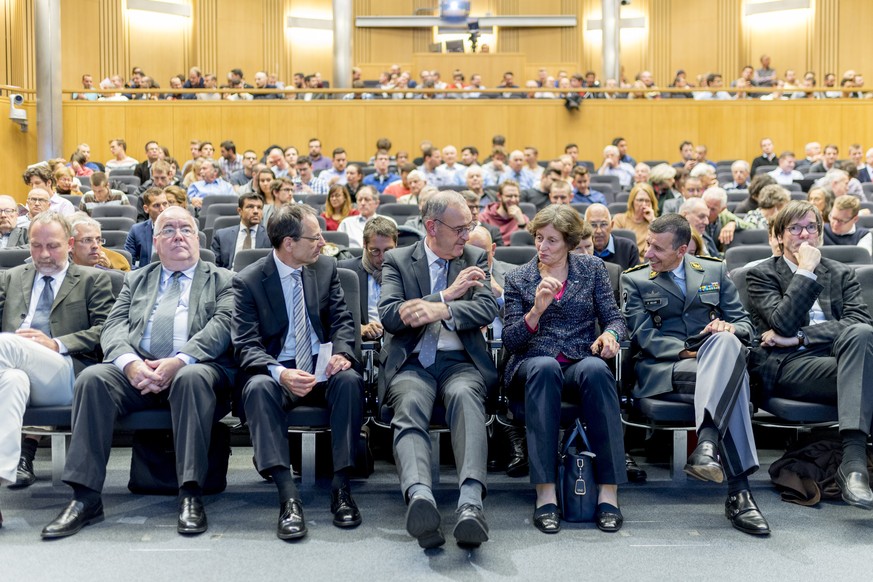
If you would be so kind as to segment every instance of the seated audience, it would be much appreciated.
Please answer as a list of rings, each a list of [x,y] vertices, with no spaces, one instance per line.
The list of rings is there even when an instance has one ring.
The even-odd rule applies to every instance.
[[[107,176],[102,172],[95,172],[91,177],[91,191],[84,194],[81,199],[79,205],[79,210],[91,215],[95,207],[103,206],[129,205],[129,201],[126,194],[118,190],[110,189]]]
[[[736,160],[731,165],[732,181],[724,184],[723,187],[726,190],[748,190],[750,186],[749,182],[750,178],[750,171],[748,163],[744,160]]]
[[[42,210],[51,210],[66,216],[73,214],[76,210],[72,203],[57,193],[56,188],[56,183],[51,171],[46,165],[35,165],[27,168],[23,175],[24,182],[32,189],[42,189],[49,195],[49,206]]]
[[[481,210],[479,202],[479,197],[472,191],[467,190],[460,193],[464,198],[471,213],[478,225],[488,232],[493,244],[501,247],[505,245],[499,228],[493,225],[479,222],[478,215]],[[424,204],[420,205],[422,215],[416,218],[420,226],[419,230],[425,235],[424,222],[423,218]],[[405,223],[408,226],[412,224],[412,218]],[[474,169],[470,167],[470,171]]]
[[[143,194],[143,206],[149,216],[146,221],[135,224],[129,231],[123,248],[131,255],[133,262],[132,268],[137,269],[145,267],[151,263],[153,246],[152,242],[155,237],[155,222],[160,214],[169,206],[166,193],[157,188],[152,188]]]
[[[28,228],[16,226],[19,213],[18,205],[14,198],[8,195],[0,195],[0,249],[29,248]]]
[[[126,140],[117,138],[110,141],[110,152],[114,157],[104,164],[106,170],[108,174],[115,170],[134,170],[139,161],[127,155],[126,150]]]
[[[592,203],[608,204],[604,194],[590,187],[590,177],[587,166],[581,165],[572,168],[572,178],[573,194],[572,203],[594,204]]]
[[[722,189],[716,186],[707,189],[704,193],[702,198],[709,210],[709,223],[706,227],[706,231],[710,238],[718,244],[719,250],[723,252],[726,247],[733,241],[735,231],[748,229],[752,228],[752,224],[738,217],[727,209],[727,193]]]
[[[530,221],[520,207],[520,191],[517,183],[511,180],[506,180],[498,186],[497,201],[486,206],[479,215],[479,222],[493,225],[500,229],[501,235],[505,245],[509,245],[511,233],[526,225]]]
[[[229,182],[221,178],[220,166],[217,161],[209,160],[204,160],[201,166],[199,175],[200,179],[191,183],[187,190],[187,194],[192,205],[196,208],[200,208],[203,202],[203,198],[207,196],[220,195],[234,195],[236,194]]]
[[[335,184],[330,187],[328,196],[325,202],[324,211],[319,215],[325,219],[326,226],[326,230],[331,231],[336,231],[343,220],[350,216],[355,216],[359,214],[358,210],[354,209],[352,200],[345,186]]]
[[[793,152],[789,151],[783,151],[778,158],[778,167],[767,174],[774,178],[776,182],[782,185],[787,185],[799,180],[803,179],[803,174],[795,169],[795,157]]]
[[[115,270],[123,272],[127,272],[131,270],[128,260],[120,253],[104,247],[101,224],[83,212],[78,212],[70,217],[70,223],[73,241],[70,257],[73,263],[82,266],[92,267],[102,270]]]
[[[419,170],[412,170],[407,174],[405,186],[409,192],[397,198],[397,203],[404,204],[419,204],[419,196],[422,189],[427,186],[436,187],[430,185],[425,179],[424,174]]]
[[[790,193],[782,187],[776,184],[771,184],[761,188],[758,198],[757,208],[747,213],[744,219],[757,229],[769,229],[770,222],[776,215],[790,200]]]
[[[703,241],[706,249],[706,255],[718,258],[720,254],[717,244],[711,237],[707,230],[709,223],[710,212],[709,208],[702,198],[689,198],[682,204],[677,214],[684,217],[688,221],[691,226],[693,231],[699,234]]]
[[[823,226],[823,241],[825,245],[849,245],[863,248],[873,255],[873,233],[868,229],[858,226],[860,203],[858,199],[850,195],[843,195],[836,198],[829,214],[829,222]]]
[[[376,213],[379,205],[379,195],[375,188],[368,186],[363,186],[359,192],[357,202],[358,215],[351,215],[341,221],[337,230],[339,232],[345,232],[349,237],[351,248],[363,248],[363,231],[367,221],[376,216],[382,216]],[[384,217],[388,220],[397,223],[394,219],[390,217]]]
[[[833,207],[834,199],[835,198],[832,192],[826,188],[815,186],[809,189],[807,196],[807,200],[816,207],[822,217],[824,223],[829,223],[829,215]]]
[[[748,188],[749,196],[735,207],[734,212],[738,214],[751,212],[758,208],[760,192],[765,186],[777,184],[776,180],[768,174],[763,174],[753,177]]]
[[[621,187],[627,189],[634,183],[635,171],[634,166],[626,162],[621,161],[618,146],[610,145],[605,147],[603,151],[604,159],[603,163],[597,171],[598,175],[618,176]]]
[[[376,153],[373,165],[376,171],[364,177],[363,184],[374,187],[380,194],[385,193],[386,188],[391,184],[401,178],[389,169],[390,156],[387,150],[380,150]]]
[[[271,179],[269,186],[269,190],[270,194],[268,199],[270,202],[264,204],[262,222],[264,225],[268,224],[272,216],[283,206],[289,203],[293,202],[293,197],[294,185],[292,180],[287,177]]]
[[[383,191],[384,194],[393,195],[398,201],[404,196],[410,194],[411,191],[408,184],[408,175],[416,169],[415,165],[408,163],[402,165],[398,164],[400,171],[400,179],[395,181],[387,186]]]
[[[651,171],[648,182],[649,182],[657,200],[656,213],[665,214],[677,211],[683,200],[683,195],[676,187],[675,181],[677,174],[677,169],[667,164],[657,164]]]

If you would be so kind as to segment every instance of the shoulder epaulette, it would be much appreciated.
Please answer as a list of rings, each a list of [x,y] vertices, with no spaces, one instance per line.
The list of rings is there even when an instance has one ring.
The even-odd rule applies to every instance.
[[[717,262],[724,262],[724,259],[703,255],[699,256],[696,256],[696,259],[700,259],[705,260]]]
[[[641,263],[622,272],[625,273],[631,273],[644,268],[648,268],[649,267],[649,263]]]

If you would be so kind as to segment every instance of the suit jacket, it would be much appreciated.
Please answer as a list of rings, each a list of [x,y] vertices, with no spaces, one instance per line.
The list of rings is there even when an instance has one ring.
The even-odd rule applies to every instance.
[[[623,271],[639,264],[639,251],[635,242],[623,237],[611,235],[614,245],[615,252],[605,256],[599,256],[603,261],[619,265]]]
[[[131,254],[132,259],[135,264],[130,266],[134,269],[138,269],[150,264],[151,260],[153,239],[153,225],[151,220],[147,220],[136,224],[129,231],[124,245],[124,249]]]
[[[232,269],[236,250],[236,244],[240,229],[240,225],[236,225],[223,228],[214,233],[211,247],[216,257],[216,264],[227,269]],[[265,225],[262,224],[258,229],[252,248],[270,248],[271,246],[266,230]]]
[[[685,340],[700,333],[711,320],[717,318],[732,323],[735,327],[737,337],[747,345],[753,336],[753,326],[740,301],[738,291],[727,274],[725,265],[721,260],[708,257],[684,256],[686,293],[684,298],[669,273],[656,273],[645,263],[624,273],[621,278],[623,307],[636,356],[635,369],[638,381],[633,393],[637,398],[653,396],[673,391],[672,369],[685,345]]]
[[[383,403],[387,386],[401,367],[413,353],[414,349],[423,336],[426,326],[416,328],[408,327],[400,320],[399,308],[407,300],[418,299],[439,303],[441,295],[430,293],[430,275],[425,248],[425,240],[412,245],[395,249],[386,254],[383,265],[382,286],[379,308],[380,319],[385,331],[380,359],[383,372],[380,376],[379,397]],[[483,378],[488,389],[496,388],[498,379],[497,372],[481,330],[493,321],[499,310],[491,290],[487,256],[483,250],[467,245],[460,257],[449,261],[447,287],[452,285],[462,269],[476,265],[486,273],[486,279],[482,281],[482,286],[469,289],[464,296],[450,303],[455,329],[466,351]]]
[[[205,261],[198,261],[191,285],[188,318],[188,340],[180,351],[194,358],[199,362],[213,362],[229,369],[234,367],[234,362],[229,352],[231,319],[233,315],[232,273]],[[150,358],[150,354],[143,353],[140,346],[146,325],[152,313],[159,290],[162,264],[156,261],[128,274],[125,278],[121,292],[104,326],[101,338],[105,353],[104,362],[111,362],[123,354],[131,353]]]
[[[504,375],[506,386],[510,384],[520,365],[528,358],[541,356],[556,357],[561,354],[574,361],[594,356],[589,348],[599,334],[595,324],[600,324],[600,330],[612,329],[622,338],[626,336],[627,330],[625,322],[617,305],[607,270],[602,260],[594,256],[569,254],[567,285],[560,301],[553,301],[540,318],[538,330],[531,334],[524,319],[525,314],[533,307],[537,288],[542,279],[538,267],[538,257],[507,274],[505,292],[505,324],[503,332],[503,343],[510,355]]]
[[[134,169],[134,175],[139,178],[141,184],[151,180],[151,176],[148,159],[136,165]]]
[[[870,167],[865,167],[859,171],[858,180],[863,183],[869,182],[873,182],[873,171]]]
[[[801,329],[806,336],[806,346],[810,352],[829,349],[838,335],[849,325],[860,323],[873,324],[863,299],[860,285],[851,267],[824,257],[814,272],[816,280],[800,275],[796,277],[782,257],[772,257],[750,269],[746,275],[748,290],[750,315],[759,334],[771,329],[781,336],[792,337]],[[753,368],[763,381],[765,390],[777,380],[781,364],[788,356],[797,352],[797,348],[766,349],[756,346],[753,351]],[[815,325],[809,325],[809,312],[816,298],[828,321]]]
[[[6,249],[25,248],[29,248],[29,237],[27,228],[17,227],[10,231]]]
[[[241,368],[248,374],[269,374],[268,366],[280,365],[277,358],[282,351],[290,323],[286,306],[290,298],[285,298],[279,274],[274,257],[272,253],[247,267],[235,276],[233,281],[235,312],[232,329],[234,351]],[[337,263],[333,258],[321,255],[314,265],[305,266],[301,272],[306,308],[310,323],[320,343],[333,342],[333,354],[342,354],[360,371],[360,364],[355,354],[356,331],[352,314],[347,307],[337,271]]]
[[[50,323],[52,337],[63,343],[72,359],[77,373],[89,364],[99,362],[102,357],[100,346],[101,331],[113,305],[114,299],[109,276],[100,270],[71,264],[53,302]],[[0,274],[0,311],[2,319],[2,332],[15,332],[20,326],[30,307],[31,294],[37,272],[33,264],[25,264],[8,270]]]
[[[337,262],[337,267],[352,270],[357,275],[359,283],[359,292],[361,316],[361,322],[364,326],[369,323],[368,306],[369,297],[368,296],[369,287],[368,282],[368,274],[364,268],[360,258],[344,259]]]

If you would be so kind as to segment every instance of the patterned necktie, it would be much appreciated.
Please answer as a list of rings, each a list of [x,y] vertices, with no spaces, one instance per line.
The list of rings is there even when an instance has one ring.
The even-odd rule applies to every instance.
[[[252,248],[252,228],[246,228],[245,235],[243,242],[242,249],[247,250]]]
[[[174,341],[173,342],[175,316],[181,295],[181,286],[180,282],[181,272],[174,272],[171,276],[168,287],[156,309],[152,322],[150,350],[153,357],[157,359],[165,358],[173,355]]]
[[[437,321],[428,325],[426,329],[423,337],[419,354],[419,361],[424,368],[432,367],[435,361],[442,321]],[[439,267],[439,271],[432,289],[432,293],[438,293],[446,289],[447,283],[446,260],[440,258],[435,262]]]
[[[298,370],[313,373],[313,368],[309,323],[306,313],[302,283],[300,271],[292,271],[292,294],[295,336],[295,359]]]
[[[49,276],[43,276],[44,287],[41,293],[30,325],[31,329],[35,329],[41,331],[49,337],[52,337],[50,323],[51,310],[54,299],[54,293],[52,287],[53,277]]]

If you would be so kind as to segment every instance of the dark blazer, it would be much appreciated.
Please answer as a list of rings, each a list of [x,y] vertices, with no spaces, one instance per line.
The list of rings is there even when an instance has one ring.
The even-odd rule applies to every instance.
[[[216,257],[216,265],[229,269],[233,269],[233,262],[236,250],[236,244],[240,229],[240,225],[229,226],[214,232],[211,248]],[[265,225],[261,224],[258,228],[253,248],[270,248],[271,246],[266,230]]]
[[[543,356],[556,357],[562,353],[572,361],[594,356],[589,348],[599,335],[596,324],[600,324],[600,330],[612,329],[623,339],[627,333],[625,322],[617,305],[607,270],[602,260],[596,257],[570,253],[567,284],[563,296],[548,307],[540,318],[538,331],[531,333],[524,319],[525,314],[533,307],[537,288],[542,279],[538,267],[539,259],[535,258],[506,275],[505,298],[505,323],[502,337],[504,346],[511,355],[504,374],[505,382],[508,387],[522,362],[527,358]]]
[[[232,273],[205,261],[198,261],[191,285],[188,318],[188,342],[182,347],[181,352],[196,358],[198,362],[213,362],[229,369],[236,366],[229,352],[231,319],[233,315],[233,295],[231,285]],[[140,351],[140,345],[146,325],[153,310],[159,289],[162,263],[156,262],[127,274],[120,294],[103,328],[101,340],[105,353],[104,361],[109,363],[125,353],[135,353],[142,357],[152,357]]]
[[[272,253],[247,267],[235,276],[233,282],[235,310],[232,328],[233,348],[241,369],[248,374],[269,374],[268,366],[279,365],[277,358],[283,349],[289,325],[286,305],[290,298],[285,298],[275,259]],[[333,258],[321,255],[315,264],[303,267],[302,281],[307,312],[312,327],[321,343],[333,342],[333,354],[343,354],[360,372],[360,364],[355,356],[356,331],[352,314],[346,306],[337,270],[337,263]]]
[[[361,315],[361,322],[364,326],[369,323],[368,306],[368,292],[369,288],[368,281],[368,274],[364,268],[360,258],[344,259],[337,262],[337,267],[352,270],[357,275],[359,283],[359,291]]]
[[[385,391],[391,380],[410,356],[423,335],[426,327],[408,328],[400,319],[399,308],[407,300],[418,299],[439,303],[440,295],[430,293],[430,274],[424,247],[425,240],[412,245],[395,249],[386,254],[383,265],[382,286],[379,308],[380,319],[385,331],[385,336],[380,358],[383,372],[380,376],[379,395],[380,401],[384,402]],[[467,245],[460,257],[449,261],[447,286],[451,286],[461,270],[470,266],[477,266],[485,272],[486,277],[481,286],[470,289],[463,297],[450,303],[456,331],[461,342],[489,389],[496,388],[498,379],[497,372],[481,330],[493,321],[499,310],[491,290],[487,256],[483,250]]]
[[[868,182],[873,182],[873,171],[869,167],[865,167],[859,171],[858,180],[863,183]]]
[[[828,349],[840,333],[850,325],[860,323],[873,324],[863,299],[860,285],[851,267],[824,257],[814,272],[816,281],[804,276],[795,276],[781,257],[772,257],[750,269],[747,274],[747,282],[750,314],[758,334],[771,329],[781,336],[792,337],[801,329],[806,336],[806,345],[809,350]],[[761,376],[765,387],[772,386],[777,379],[782,361],[789,355],[796,352],[797,348],[766,349],[754,347],[754,369]],[[816,298],[828,320],[816,325],[809,325],[809,312]]]
[[[130,265],[133,270],[138,269],[150,264],[151,260],[153,239],[153,223],[148,219],[143,222],[135,224],[128,233],[123,249],[130,253],[134,264]]]
[[[136,165],[134,169],[134,175],[140,179],[140,183],[143,184],[151,179],[150,169],[148,160],[144,160],[144,161]]]
[[[619,265],[623,271],[639,264],[639,251],[635,242],[623,237],[611,235],[614,245],[615,252],[604,256],[597,255],[604,261]]]
[[[763,155],[756,157],[752,162],[750,170],[750,176],[753,178],[758,167],[763,166],[774,166],[778,165],[778,157],[774,152],[769,159]]]
[[[63,343],[73,360],[76,374],[85,367],[102,359],[100,344],[101,333],[114,302],[109,276],[101,270],[71,264],[53,302],[50,323],[52,337]],[[33,264],[25,264],[8,270],[0,274],[0,316],[2,320],[2,332],[15,332],[20,326],[30,307],[31,295],[37,272]]]

